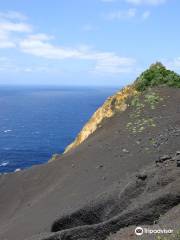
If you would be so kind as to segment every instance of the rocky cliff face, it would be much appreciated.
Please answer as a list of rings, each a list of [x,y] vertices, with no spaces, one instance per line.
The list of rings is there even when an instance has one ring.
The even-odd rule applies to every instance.
[[[117,92],[116,94],[108,98],[104,103],[93,115],[90,119],[85,125],[74,141],[74,142],[69,145],[65,150],[65,153],[76,147],[80,144],[85,140],[94,132],[95,132],[97,128],[101,126],[101,124],[104,119],[112,117],[116,112],[125,111],[127,107],[127,103],[126,100],[130,97],[135,95],[138,93],[133,86],[134,85],[130,85]]]

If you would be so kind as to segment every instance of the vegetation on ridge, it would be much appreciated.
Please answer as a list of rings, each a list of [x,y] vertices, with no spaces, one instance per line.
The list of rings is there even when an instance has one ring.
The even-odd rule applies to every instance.
[[[119,91],[114,95],[108,98],[105,102],[93,115],[83,128],[76,138],[65,150],[66,153],[73,148],[77,147],[79,145],[101,126],[103,120],[111,117],[118,112],[122,112],[126,110],[129,105],[128,102],[130,98],[132,101],[130,105],[134,107],[135,115],[131,115],[130,120],[126,127],[133,133],[140,133],[148,127],[155,127],[155,121],[151,118],[142,118],[141,114],[143,111],[146,104],[150,106],[150,110],[154,110],[157,103],[163,100],[162,98],[155,93],[152,87],[162,85],[176,87],[180,87],[180,76],[174,72],[166,69],[160,62],[156,62],[158,63],[153,64],[136,79],[134,83],[124,88]],[[148,91],[144,94],[144,101],[139,97],[143,94],[140,93],[148,89]]]
[[[165,68],[165,66],[159,62],[155,63],[157,64],[152,64],[149,69],[145,71],[138,77],[134,83],[136,90],[141,91],[143,91],[150,87],[161,85],[165,85],[175,87],[180,87],[180,75],[172,71]]]
[[[151,65],[149,69],[143,72],[136,80],[133,85],[136,90],[138,94],[132,97],[130,106],[132,106],[132,112],[130,115],[130,122],[128,122],[126,126],[127,128],[130,132],[135,134],[140,133],[146,129],[148,127],[154,127],[156,126],[155,121],[152,117],[146,117],[146,118],[141,114],[144,112],[144,108],[145,106],[149,106],[150,107],[150,111],[155,109],[157,104],[164,99],[158,95],[153,88],[155,86],[164,86],[180,87],[180,75],[179,75],[172,71],[168,70],[159,62],[155,64]]]

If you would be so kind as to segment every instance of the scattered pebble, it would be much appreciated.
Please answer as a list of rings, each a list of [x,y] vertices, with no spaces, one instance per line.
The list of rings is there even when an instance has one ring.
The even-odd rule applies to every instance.
[[[172,159],[170,155],[162,155],[164,156],[160,156],[158,160],[156,160],[156,163],[163,163],[165,161]]]
[[[137,178],[143,181],[146,180],[147,176],[147,174],[145,173],[138,173],[136,176]]]
[[[179,159],[177,160],[176,161],[177,167],[180,167],[180,159]]]
[[[98,169],[105,167],[101,164],[96,167]]]
[[[166,155],[160,156],[158,160],[156,160],[156,164],[158,167],[159,163],[163,163],[169,160],[171,161],[175,161],[176,162],[176,166],[179,167],[180,167],[180,151],[176,151],[175,156],[173,157],[169,156],[171,155]],[[168,165],[166,162],[166,166],[168,166]]]
[[[179,167],[180,167],[180,151],[176,151],[176,153],[174,159],[176,162],[176,166]]]
[[[180,155],[180,151],[176,151],[176,156]]]
[[[121,150],[125,153],[129,153],[129,151],[128,150],[124,148],[124,149]]]

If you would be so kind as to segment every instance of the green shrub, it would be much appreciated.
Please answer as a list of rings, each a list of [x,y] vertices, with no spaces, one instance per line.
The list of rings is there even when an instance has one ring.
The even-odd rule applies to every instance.
[[[161,85],[165,85],[175,87],[180,87],[180,75],[179,75],[172,71],[168,70],[159,62],[158,62],[155,64],[151,65],[149,69],[143,72],[136,80],[134,84],[136,89],[139,91],[143,91],[150,87]]]

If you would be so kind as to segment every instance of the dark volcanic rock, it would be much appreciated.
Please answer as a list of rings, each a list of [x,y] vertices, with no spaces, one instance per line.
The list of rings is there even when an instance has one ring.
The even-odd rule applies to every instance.
[[[176,151],[176,156],[180,156],[180,151]]]
[[[168,154],[174,154],[180,147],[180,135],[176,136],[180,128],[179,114],[180,98],[180,89],[163,87],[153,89],[163,100],[151,111],[144,102],[141,120],[146,122],[153,118],[153,126],[146,126],[142,131],[133,133],[127,129],[127,123],[137,121],[130,117],[132,113],[138,116],[131,106],[124,112],[116,113],[111,119],[105,119],[100,128],[80,145],[71,151],[58,157],[55,161],[20,172],[6,175],[0,175],[0,240],[23,240],[28,239],[39,240],[105,240],[110,235],[130,226],[159,223],[164,216],[163,227],[172,222],[179,229],[180,215],[180,172]],[[161,166],[156,168],[154,161],[160,156],[164,157],[157,163]],[[124,240],[129,239],[124,237],[117,240]],[[179,159],[178,152],[175,160]],[[158,147],[153,147],[156,142]]]
[[[159,217],[166,213],[171,209],[179,204],[180,204],[180,179],[176,177],[179,175],[173,164],[168,175],[163,174],[165,169],[158,170],[155,168],[147,169],[149,176],[148,181],[136,183],[136,179],[133,179],[121,189],[119,189],[120,193],[118,197],[117,189],[111,197],[106,197],[102,200],[91,203],[76,211],[69,215],[64,216],[53,223],[51,230],[55,234],[49,234],[49,237],[39,238],[36,236],[31,239],[50,240],[70,240],[68,239],[77,240],[81,239],[92,240],[105,240],[107,236],[125,227],[146,224],[150,225],[158,222]],[[166,185],[164,191],[162,191],[160,186],[149,194],[149,188],[152,188],[156,182],[156,178],[161,176],[163,181],[166,181]],[[142,195],[144,199],[140,205],[133,199],[140,198]],[[172,183],[171,178],[173,174],[175,182]]]
[[[156,160],[156,163],[162,163],[168,160],[172,159],[173,158],[169,155],[162,155],[164,156],[160,156],[158,160]]]
[[[146,173],[145,173],[138,173],[136,176],[137,178],[144,181],[145,179],[146,181],[147,175]]]
[[[176,151],[175,158],[174,156],[173,160],[176,161],[177,168],[178,167],[180,167],[180,151]]]
[[[180,167],[180,159],[179,159],[177,160],[176,161],[177,167]]]

